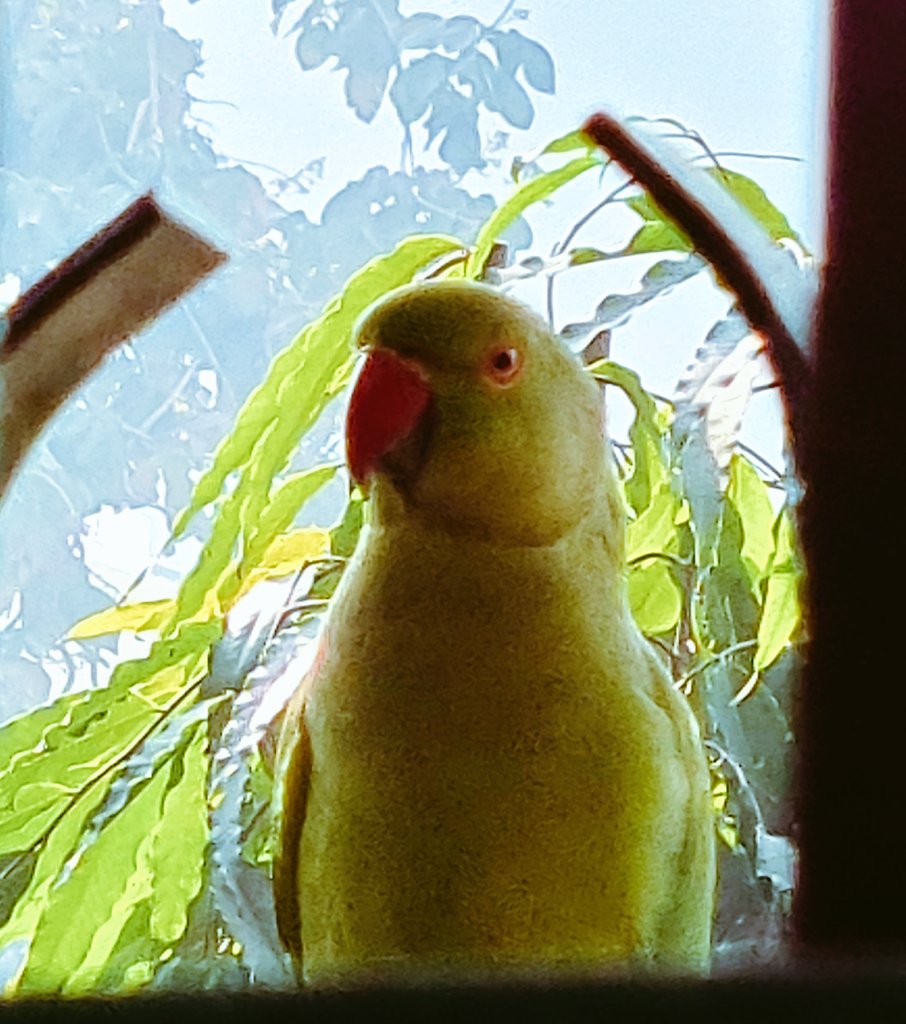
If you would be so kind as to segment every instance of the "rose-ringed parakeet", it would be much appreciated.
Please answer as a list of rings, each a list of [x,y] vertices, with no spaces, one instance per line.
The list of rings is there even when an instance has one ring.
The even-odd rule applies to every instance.
[[[624,578],[624,513],[609,459],[600,389],[534,314],[486,285],[450,280],[409,286],[379,303],[358,326],[357,342],[367,355],[350,400],[346,448],[351,475],[369,489],[370,517],[334,598],[316,660],[286,711],[277,759],[279,836],[273,881],[280,934],[305,980],[319,985],[420,977],[453,971],[599,971],[640,968],[701,972],[708,963],[715,878],[714,833],[706,762],[693,714],[630,617]]]

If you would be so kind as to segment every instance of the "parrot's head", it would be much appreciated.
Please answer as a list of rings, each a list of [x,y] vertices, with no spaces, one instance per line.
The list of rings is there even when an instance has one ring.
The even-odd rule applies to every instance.
[[[373,487],[376,498],[447,532],[470,534],[493,542],[526,545],[551,544],[581,522],[591,511],[610,477],[606,461],[602,400],[599,388],[535,313],[488,286],[459,280],[415,284],[393,293],[369,310],[356,328],[356,342],[367,354],[350,401],[346,431],[348,464],[356,481]]]

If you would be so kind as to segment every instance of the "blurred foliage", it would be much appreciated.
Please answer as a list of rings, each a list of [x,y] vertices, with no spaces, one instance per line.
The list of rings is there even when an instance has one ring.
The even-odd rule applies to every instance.
[[[482,111],[495,115],[512,127],[523,130],[533,124],[534,110],[528,89],[547,94],[555,92],[555,67],[549,51],[514,28],[504,28],[509,9],[491,25],[469,16],[446,17],[424,12],[402,15],[399,0],[306,0],[305,4],[286,0],[272,0],[275,30],[282,23],[296,39],[296,57],[303,71],[316,69],[331,59],[333,69],[345,72],[345,100],[361,121],[371,122],[387,96],[404,129],[411,148],[411,129],[418,125],[425,130],[428,147],[439,139],[438,156],[457,173],[486,166],[478,120]]]
[[[68,634],[80,640],[139,630],[151,641],[147,655],[119,663],[107,685],[66,695],[11,720],[0,729],[0,963],[8,993],[127,991],[143,986],[282,984],[292,978],[273,930],[269,883],[270,726],[303,670],[310,640],[351,554],[368,509],[354,490],[333,529],[299,526],[299,513],[339,471],[311,440],[353,371],[350,331],[360,313],[389,290],[425,277],[456,273],[505,284],[507,273],[552,275],[585,262],[615,260],[641,252],[670,254],[647,269],[636,294],[605,294],[590,318],[562,332],[574,351],[704,268],[677,231],[638,190],[610,202],[640,222],[629,244],[616,253],[590,247],[489,266],[503,233],[515,250],[531,237],[521,217],[606,161],[573,132],[514,166],[514,190],[500,205],[462,193],[448,172],[394,174],[378,167],[328,202],[321,225],[271,211],[253,231],[280,224],[285,248],[239,256],[213,295],[232,310],[273,303],[306,327],[271,360],[244,402],[218,407],[215,421],[223,436],[173,522],[173,540],[204,524],[198,559],[170,600],[118,604],[79,621]],[[674,407],[648,393],[635,372],[604,358],[591,361],[589,373],[627,396],[635,412],[627,446],[614,446],[627,513],[628,594],[638,625],[662,655],[701,720],[713,760],[715,825],[724,843],[724,897],[716,946],[743,960],[774,955],[792,882],[788,777],[791,687],[795,675],[801,569],[782,478],[768,478],[737,448],[737,427],[751,391],[752,335],[733,312],[705,341],[705,375],[692,368]],[[453,174],[482,163],[473,135],[481,105],[516,125],[530,123],[531,103],[516,74],[538,91],[553,89],[553,65],[543,48],[520,34],[468,18],[400,14],[395,2],[306,3],[292,30],[303,69],[332,59],[346,74],[347,102],[366,121],[387,94],[406,127],[421,119]],[[175,126],[186,110],[182,83],[198,54],[169,36],[169,159],[185,161],[181,187],[205,165],[190,193],[212,226],[224,223],[206,194],[223,188],[238,212],[265,201],[239,169],[219,169],[198,136]],[[87,32],[109,45],[116,0],[79,0],[54,23],[96,79],[94,100],[104,92]],[[54,42],[47,21],[29,43],[46,54],[11,105],[42,117],[42,131],[86,116],[67,95],[50,115],[35,103],[62,74],[51,66]],[[750,178],[723,172],[717,176],[773,239],[788,238],[786,221]],[[55,187],[37,166],[25,170],[36,224],[45,225]],[[451,65],[474,86],[465,112],[433,70]],[[163,167],[161,142],[138,123],[139,150]],[[187,460],[216,448],[207,423],[192,440]],[[366,215],[378,196],[404,195],[413,207],[401,213],[394,203]],[[138,159],[123,139],[107,141],[118,161]],[[132,464],[141,451],[109,453],[106,463]],[[295,4],[272,0],[276,20],[291,16]],[[4,171],[8,203],[25,188]],[[356,247],[362,220],[373,230],[367,245]],[[61,176],[84,181],[83,168],[70,167]],[[487,46],[496,54],[494,75],[485,67]],[[707,411],[733,402],[718,422]],[[137,164],[126,176],[148,182]],[[106,493],[100,476],[85,484]],[[286,272],[299,287],[278,284]]]

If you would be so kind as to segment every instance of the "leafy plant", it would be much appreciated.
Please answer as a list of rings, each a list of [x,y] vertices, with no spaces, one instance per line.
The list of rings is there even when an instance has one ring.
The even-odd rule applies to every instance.
[[[293,676],[308,623],[324,612],[363,522],[362,498],[354,492],[340,521],[332,530],[293,527],[305,502],[339,471],[334,463],[285,476],[293,451],[333,398],[344,391],[354,367],[349,335],[356,318],[387,291],[420,277],[455,274],[500,281],[511,271],[552,274],[572,266],[647,253],[672,254],[647,270],[638,293],[604,297],[590,318],[563,331],[573,347],[585,347],[587,335],[616,327],[641,307],[704,268],[683,237],[643,194],[620,187],[605,204],[633,212],[641,223],[627,246],[614,254],[584,247],[498,269],[488,265],[500,236],[525,213],[604,161],[580,135],[560,140],[520,167],[513,194],[494,211],[473,242],[446,235],[412,235],[356,272],[323,311],[274,359],[261,385],[249,396],[173,527],[174,540],[203,512],[211,517],[209,537],[173,600],[114,607],[77,623],[70,635],[84,638],[133,629],[155,637],[147,657],[119,665],[108,687],[65,697],[0,728],[0,911],[0,949],[21,955],[12,985],[16,992],[126,991],[161,977],[193,949],[199,927],[226,956],[237,958],[251,978],[280,982],[288,977],[268,926],[268,727],[280,705],[264,710],[268,689]],[[719,430],[700,412],[732,397],[743,407],[752,387],[727,362],[752,336],[735,313],[714,331],[701,364],[722,369],[717,376],[689,374],[675,407],[650,395],[634,372],[605,358],[592,360],[588,370],[605,386],[621,389],[635,409],[628,445],[615,447],[629,521],[627,541],[629,599],[637,622],[671,667],[677,686],[690,695],[714,751],[716,824],[734,864],[783,893],[791,884],[779,869],[768,872],[765,850],[787,849],[768,826],[782,820],[783,783],[764,748],[782,752],[788,745],[789,653],[801,626],[797,597],[800,569],[788,505],[771,499],[782,481],[765,478],[735,444],[740,414]],[[715,172],[715,180],[744,203],[771,238],[788,237],[789,225],[755,184],[741,175]],[[241,624],[241,599],[273,580],[285,581],[278,597]],[[772,806],[745,817],[754,789]],[[756,746],[749,717],[768,730]]]

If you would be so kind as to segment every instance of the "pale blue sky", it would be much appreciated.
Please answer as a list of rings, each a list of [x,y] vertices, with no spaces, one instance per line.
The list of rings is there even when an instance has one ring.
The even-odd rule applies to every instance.
[[[563,132],[602,105],[626,114],[675,117],[699,131],[713,148],[793,155],[807,159],[803,166],[748,161],[762,183],[812,244],[818,244],[821,223],[820,162],[814,159],[823,151],[822,81],[828,0],[521,0],[528,15],[519,30],[543,43],[554,57],[558,76],[556,96],[533,95],[537,114],[531,129],[513,133],[511,149],[526,151]],[[204,76],[189,83],[193,93],[208,102],[197,106],[224,153],[292,173],[312,159],[326,157],[331,190],[339,178],[355,179],[376,163],[398,165],[401,131],[387,101],[371,126],[357,122],[341,101],[343,76],[325,67],[301,75],[293,53],[293,39],[271,35],[270,1],[163,0],[168,22],[188,37],[203,40]],[[403,0],[403,11],[426,10],[491,18],[498,11],[485,0]]]

